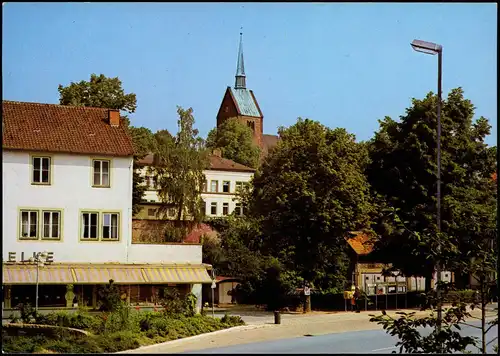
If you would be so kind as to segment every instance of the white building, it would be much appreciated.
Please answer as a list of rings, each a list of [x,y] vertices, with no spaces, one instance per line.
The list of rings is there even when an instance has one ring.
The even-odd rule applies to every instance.
[[[26,261],[37,252],[50,251],[49,263],[40,269],[39,278],[40,289],[39,306],[65,306],[83,302],[96,305],[96,288],[112,279],[124,290],[130,302],[155,302],[158,289],[175,285],[186,292],[190,291],[197,295],[199,307],[201,306],[201,283],[209,283],[210,279],[202,262],[202,248],[200,244],[146,245],[132,242],[132,200],[133,148],[131,139],[119,116],[119,111],[105,109],[62,106],[58,105],[4,101],[2,108],[3,132],[3,225],[2,229],[4,297],[7,309],[20,302],[34,303],[34,289],[36,266]],[[67,285],[75,287],[76,298],[65,301]]]
[[[209,217],[218,217],[230,215],[230,214],[243,215],[243,208],[237,198],[237,191],[249,183],[253,176],[255,169],[240,164],[228,159],[222,158],[219,151],[215,149],[214,154],[209,156],[209,168],[203,171],[206,179],[201,196],[205,204],[205,214]],[[156,219],[158,210],[161,203],[157,193],[152,174],[148,172],[148,166],[154,165],[154,160],[153,155],[149,155],[139,162],[143,167],[140,173],[145,179],[148,188],[145,192],[144,199],[143,209],[137,214],[136,218],[145,219]],[[168,217],[175,218],[175,209],[168,213]]]

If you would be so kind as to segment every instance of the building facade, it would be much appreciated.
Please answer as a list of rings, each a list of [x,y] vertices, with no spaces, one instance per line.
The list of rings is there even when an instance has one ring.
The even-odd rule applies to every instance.
[[[155,302],[162,288],[174,287],[196,294],[201,308],[201,283],[210,283],[210,278],[202,261],[201,244],[176,244],[158,246],[132,242],[132,200],[133,148],[132,141],[118,111],[105,109],[4,101],[2,106],[3,134],[3,237],[3,281],[5,306],[8,310],[20,302],[35,304],[35,284],[39,284],[40,292],[38,302],[40,307],[69,307],[79,303],[97,307],[97,289],[111,279],[123,290],[124,297],[131,303]],[[43,266],[28,259],[43,251],[49,252],[49,257]]]
[[[249,184],[254,174],[255,170],[228,159],[222,158],[219,150],[214,150],[213,154],[209,156],[209,167],[203,171],[206,179],[202,189],[201,196],[204,202],[205,214],[208,217],[220,217],[234,214],[239,216],[244,214],[243,208],[241,204],[238,200],[238,190]],[[155,181],[155,177],[150,172],[148,167],[155,164],[153,155],[148,155],[139,162],[140,166],[140,175],[145,178],[145,182],[147,189],[144,195],[144,201],[141,205],[141,210],[135,215],[134,219],[147,219],[151,220],[164,219],[176,219],[176,211],[174,208],[166,209],[166,216],[161,215],[161,209],[163,205],[158,196]]]

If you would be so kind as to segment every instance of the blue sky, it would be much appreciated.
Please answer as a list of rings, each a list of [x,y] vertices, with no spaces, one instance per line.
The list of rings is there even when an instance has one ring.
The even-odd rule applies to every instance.
[[[248,88],[253,90],[264,114],[264,133],[275,134],[278,126],[291,126],[299,116],[314,119],[330,127],[344,127],[362,140],[369,139],[378,128],[378,120],[387,115],[397,119],[409,105],[412,97],[423,98],[429,90],[436,91],[437,58],[412,51],[409,43],[416,38],[443,44],[443,97],[453,88],[461,86],[477,108],[475,115],[488,117],[493,128],[487,143],[496,145],[497,99],[497,4],[367,3],[46,3],[8,3],[3,6],[3,98],[10,100],[58,103],[58,85],[87,79],[94,73],[121,78],[125,91],[137,93],[138,109],[131,116],[133,125],[177,132],[176,106],[193,107],[197,126],[203,136],[216,124],[216,115],[226,87],[234,84],[240,27],[243,26],[244,54]]]

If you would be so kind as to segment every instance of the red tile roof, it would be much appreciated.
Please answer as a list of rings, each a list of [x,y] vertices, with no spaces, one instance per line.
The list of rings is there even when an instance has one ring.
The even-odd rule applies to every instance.
[[[262,138],[263,138],[263,154],[264,156],[268,154],[270,150],[276,146],[279,139],[280,138],[276,135],[272,135],[264,134]]]
[[[119,126],[115,127],[111,126],[108,120],[109,110],[100,108],[61,106],[63,105],[8,101],[4,100],[2,105],[3,137],[2,144],[4,149],[87,154],[93,154],[117,156],[132,156],[134,151],[132,140],[122,119]]]
[[[235,162],[231,160],[227,159],[214,155],[210,155],[209,158],[210,165],[208,169],[212,170],[227,171],[238,171],[253,172],[256,170],[254,169]]]
[[[355,236],[347,237],[346,239],[348,243],[355,252],[359,255],[367,255],[373,251],[374,244],[372,239],[364,232],[351,232],[350,234]]]
[[[206,168],[210,170],[231,171],[255,172],[255,169],[240,164],[228,159],[222,158],[216,155],[209,155],[209,167]],[[148,166],[150,165],[154,165],[156,160],[154,154],[149,154],[142,159],[137,162],[140,165]]]

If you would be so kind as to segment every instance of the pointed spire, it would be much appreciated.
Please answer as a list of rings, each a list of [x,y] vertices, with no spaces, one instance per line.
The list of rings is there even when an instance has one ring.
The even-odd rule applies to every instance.
[[[237,66],[235,85],[235,89],[246,89],[246,79],[244,67],[243,49],[242,38],[242,32],[240,32],[240,39],[238,55]]]

